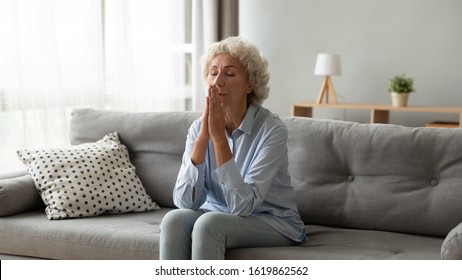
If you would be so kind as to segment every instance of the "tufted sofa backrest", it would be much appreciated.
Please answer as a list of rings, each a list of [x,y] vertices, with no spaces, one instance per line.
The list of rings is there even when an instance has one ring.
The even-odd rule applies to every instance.
[[[118,132],[121,141],[129,149],[130,159],[136,168],[137,174],[150,197],[162,207],[174,207],[172,196],[172,192],[181,163],[181,158],[184,151],[187,131],[193,121],[199,117],[201,113],[187,112],[150,112],[132,113],[84,108],[73,109],[71,118],[70,131],[70,140],[73,145],[95,141],[100,139],[109,132]]]
[[[296,189],[297,202],[302,218],[306,224],[316,224],[375,230],[382,230],[444,237],[454,227],[462,221],[462,129],[426,128],[412,128],[393,125],[373,124],[363,124],[341,121],[324,120],[296,117],[289,117],[284,119],[289,131],[289,160],[292,183]]]
[[[375,230],[383,230],[443,237],[462,220],[462,129],[412,128],[391,125],[367,124],[296,117],[283,118],[289,132],[289,167],[296,193],[298,208],[305,223]],[[90,109],[76,109],[72,112],[70,138],[73,145],[99,140],[108,132],[118,132],[121,140],[128,148],[132,162],[148,194],[162,207],[173,207],[172,191],[181,162],[187,131],[193,121],[201,116],[199,112],[177,112],[131,113]]]

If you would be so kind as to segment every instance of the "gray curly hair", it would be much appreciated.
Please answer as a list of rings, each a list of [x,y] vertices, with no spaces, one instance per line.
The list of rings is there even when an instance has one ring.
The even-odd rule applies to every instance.
[[[206,54],[201,58],[203,79],[207,82],[207,77],[209,73],[209,69],[212,61],[216,55],[226,53],[238,59],[244,68],[248,79],[252,87],[253,91],[248,96],[247,100],[248,104],[260,106],[269,94],[269,88],[268,84],[270,75],[268,68],[268,62],[259,51],[257,47],[242,37],[237,36],[235,37],[229,37],[221,41],[211,44]]]

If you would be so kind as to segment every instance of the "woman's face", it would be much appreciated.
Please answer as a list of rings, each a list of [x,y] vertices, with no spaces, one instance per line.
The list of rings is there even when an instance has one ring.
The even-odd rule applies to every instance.
[[[247,95],[252,92],[252,88],[247,78],[244,68],[238,59],[228,54],[220,54],[215,56],[211,63],[208,73],[208,84],[216,87],[218,91],[218,95],[223,106],[228,106],[231,108],[241,107],[247,108]]]

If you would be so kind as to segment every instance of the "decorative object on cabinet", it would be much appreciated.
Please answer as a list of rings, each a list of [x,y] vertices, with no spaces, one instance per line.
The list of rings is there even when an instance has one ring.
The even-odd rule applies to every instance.
[[[318,104],[322,103],[325,96],[326,103],[329,103],[329,94],[331,94],[333,103],[337,103],[337,99],[333,84],[330,76],[335,75],[341,75],[341,68],[340,55],[332,54],[322,53],[318,54],[315,69],[314,74],[320,76],[325,76],[317,100]]]
[[[414,91],[413,83],[413,79],[405,76],[405,74],[397,75],[389,80],[388,90],[391,94],[392,100],[392,105],[396,107],[406,107],[408,102],[409,94]]]

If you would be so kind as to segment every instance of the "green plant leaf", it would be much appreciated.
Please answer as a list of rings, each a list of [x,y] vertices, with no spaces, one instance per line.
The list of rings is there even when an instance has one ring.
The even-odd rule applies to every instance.
[[[400,75],[397,75],[389,80],[388,89],[389,92],[404,93],[409,93],[415,91],[413,83],[414,82],[413,78],[408,77],[404,74]]]

